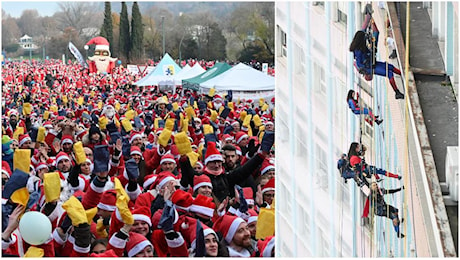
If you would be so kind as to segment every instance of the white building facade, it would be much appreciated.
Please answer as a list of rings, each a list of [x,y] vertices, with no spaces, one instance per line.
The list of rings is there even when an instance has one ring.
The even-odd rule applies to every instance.
[[[364,16],[364,2],[276,2],[276,92],[277,108],[276,122],[277,172],[276,255],[286,257],[387,257],[442,256],[443,252],[441,239],[431,204],[425,202],[430,195],[426,178],[422,178],[424,170],[423,162],[418,155],[420,148],[416,140],[410,114],[405,112],[405,101],[396,100],[387,79],[383,77],[376,77],[370,82],[364,80],[353,67],[353,54],[347,50],[356,31],[360,29]],[[386,203],[398,208],[405,221],[401,226],[402,233],[407,236],[403,239],[398,238],[389,219],[371,215],[369,219],[361,218],[366,197],[351,179],[346,184],[340,176],[336,166],[341,154],[347,153],[351,142],[362,142],[368,149],[365,157],[367,163],[403,176],[403,180],[386,178],[379,186],[391,189],[405,185],[405,191],[385,196]],[[346,99],[349,88],[359,92],[366,105],[384,119],[384,124],[372,126],[350,111]],[[377,60],[386,60],[390,53],[385,44],[385,22],[389,17],[388,6],[384,2],[381,9],[375,1],[373,16],[381,32]],[[404,78],[397,76],[396,83],[403,90]],[[403,71],[398,61],[392,63]]]

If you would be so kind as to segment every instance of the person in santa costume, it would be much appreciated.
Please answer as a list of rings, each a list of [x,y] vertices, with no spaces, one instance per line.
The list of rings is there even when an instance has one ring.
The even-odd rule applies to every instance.
[[[84,48],[87,50],[89,49],[89,45],[95,44],[94,56],[88,57],[89,61],[89,69],[90,73],[111,73],[115,66],[115,63],[118,59],[110,57],[109,41],[103,37],[99,36],[94,38],[87,42]]]

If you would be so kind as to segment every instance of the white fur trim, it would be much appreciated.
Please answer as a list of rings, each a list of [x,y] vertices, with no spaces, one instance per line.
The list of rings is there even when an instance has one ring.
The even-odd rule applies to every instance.
[[[261,175],[264,175],[267,171],[271,170],[275,170],[276,169],[273,165],[269,165],[267,166],[261,170]]]
[[[239,218],[234,219],[229,229],[225,238],[225,242],[226,240],[229,244],[232,240],[240,224],[244,222],[244,220],[243,219],[238,217]]]
[[[25,142],[29,141],[33,141],[32,140],[30,137],[26,137],[24,138],[19,142],[19,146],[22,146]]]
[[[105,189],[105,185],[104,187],[99,187],[95,186],[93,182],[91,182],[90,187],[91,189],[97,193],[103,193]]]
[[[165,162],[177,163],[176,162],[174,159],[170,158],[165,158],[161,160],[160,163],[161,164],[163,164]]]
[[[187,211],[188,213],[191,208],[191,206],[187,207],[185,207],[179,206],[174,204],[177,209],[181,209]]]
[[[261,191],[263,195],[265,192],[271,191],[275,191],[275,189],[273,188],[264,188],[265,189],[261,189],[263,190]]]
[[[61,141],[61,145],[66,144],[68,143],[73,144],[73,141],[71,139],[67,138],[62,140]]]
[[[175,181],[176,179],[170,176],[166,177],[158,184],[159,189],[161,189],[167,182],[171,181]]]
[[[79,253],[89,253],[90,249],[90,245],[84,248],[82,247],[80,247],[75,244],[74,243],[73,248],[74,250]]]
[[[70,157],[69,159],[68,155],[62,155],[56,158],[56,167],[58,165],[60,161],[64,159],[68,159],[70,162]]]
[[[203,230],[204,236],[205,237],[210,234],[214,234],[214,237],[215,235],[217,241],[219,241],[219,238],[215,232],[212,228],[208,228]]]
[[[239,144],[242,140],[242,139],[247,137],[248,138],[250,137],[246,134],[243,135],[235,141],[237,142],[235,143]]]
[[[52,233],[52,236],[56,243],[60,244],[58,245],[62,245],[66,242],[67,238],[67,233],[66,235],[66,239],[64,240],[63,241],[59,234],[56,228]]]
[[[144,240],[136,245],[128,251],[128,257],[132,257],[139,253],[140,252],[146,247],[148,246],[152,246],[153,249],[153,247],[149,240]]]
[[[109,45],[96,45],[95,48],[95,50],[102,50],[109,51],[110,47],[109,49]]]
[[[258,216],[252,216],[248,218],[247,223],[249,224],[258,220]]]
[[[112,211],[112,212],[116,210],[116,206],[115,205],[111,206],[113,205],[108,205],[100,202],[97,204],[97,208],[102,209],[108,211]]]
[[[273,237],[268,243],[262,253],[262,257],[271,257],[271,253],[273,248],[274,248],[275,244],[275,240]]]
[[[116,248],[123,249],[127,246],[126,245],[127,240],[124,240],[119,238],[114,235],[110,238],[109,243],[109,244]]]
[[[37,172],[42,169],[46,168],[50,169],[49,168],[46,164],[41,164],[37,166],[35,170]]]
[[[143,187],[144,189],[148,189],[153,183],[156,180],[157,176],[154,176],[148,179],[143,183]]]
[[[137,186],[136,190],[132,191],[128,191],[127,188],[128,184],[126,184],[125,189],[131,201],[132,200],[136,200],[136,199],[142,192],[140,187],[138,183]]]
[[[228,210],[228,212],[234,215],[237,215],[237,209],[233,208],[235,207],[230,207]]]
[[[192,205],[190,208],[190,210],[196,213],[198,213],[203,214],[209,217],[212,217],[214,212],[214,209],[203,206],[197,205]]]
[[[63,208],[62,207],[62,203],[60,202],[59,201],[55,208],[51,214],[47,216],[50,220],[52,222],[57,219],[65,212]]]
[[[200,187],[207,186],[211,187],[212,190],[213,187],[211,182],[202,182],[200,183],[199,183],[194,186],[193,187],[193,191],[195,191],[199,189]]]
[[[147,216],[143,214],[133,214],[133,217],[135,221],[138,220],[146,222],[150,227],[152,226],[151,219]]]
[[[134,139],[139,138],[143,139],[142,138],[142,135],[140,134],[137,134],[133,135],[130,139],[130,143],[132,143]]]
[[[173,248],[177,248],[184,244],[185,242],[184,238],[182,237],[181,233],[178,233],[179,237],[173,240],[170,240],[166,238],[166,241],[168,245],[168,247]]]
[[[136,154],[142,157],[143,156],[141,152],[136,150],[133,151],[132,152],[131,150],[130,155]]]
[[[205,166],[208,162],[213,161],[224,161],[222,155],[220,154],[212,154],[210,155],[206,158],[204,164],[205,162]]]

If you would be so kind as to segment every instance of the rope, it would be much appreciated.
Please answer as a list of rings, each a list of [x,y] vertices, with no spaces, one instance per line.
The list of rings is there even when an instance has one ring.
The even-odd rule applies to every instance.
[[[405,90],[404,88],[405,94],[405,135],[406,139],[405,162],[404,180],[404,184],[407,184],[408,179],[407,177],[411,178],[409,172],[409,160],[408,156],[409,152],[408,148],[409,144],[409,132],[408,134],[409,126],[409,97],[408,92],[409,80],[407,75],[409,75],[409,57],[410,35],[410,2],[408,1],[406,5],[406,40],[405,63],[405,71],[404,75],[405,81]],[[404,195],[404,202],[402,216],[406,216],[407,219],[407,214],[405,210],[407,206],[407,199]],[[407,235],[404,239],[404,256],[407,256]],[[404,230],[407,230],[407,220],[404,223]]]

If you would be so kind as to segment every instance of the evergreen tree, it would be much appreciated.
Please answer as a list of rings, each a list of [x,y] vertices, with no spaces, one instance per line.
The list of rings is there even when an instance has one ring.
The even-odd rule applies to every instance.
[[[110,44],[110,51],[112,55],[114,57],[112,45],[113,43],[113,26],[112,22],[111,3],[109,2],[105,2],[104,21],[100,32],[100,36],[105,37],[108,41]]]
[[[122,2],[122,7],[120,15],[119,36],[119,46],[120,54],[125,57],[128,61],[129,60],[130,40],[129,27],[129,23],[127,7],[126,2]]]
[[[131,33],[131,40],[130,57],[134,60],[139,59],[142,57],[143,49],[143,30],[144,30],[142,21],[142,17],[140,12],[139,7],[137,2],[134,2],[132,9]]]

